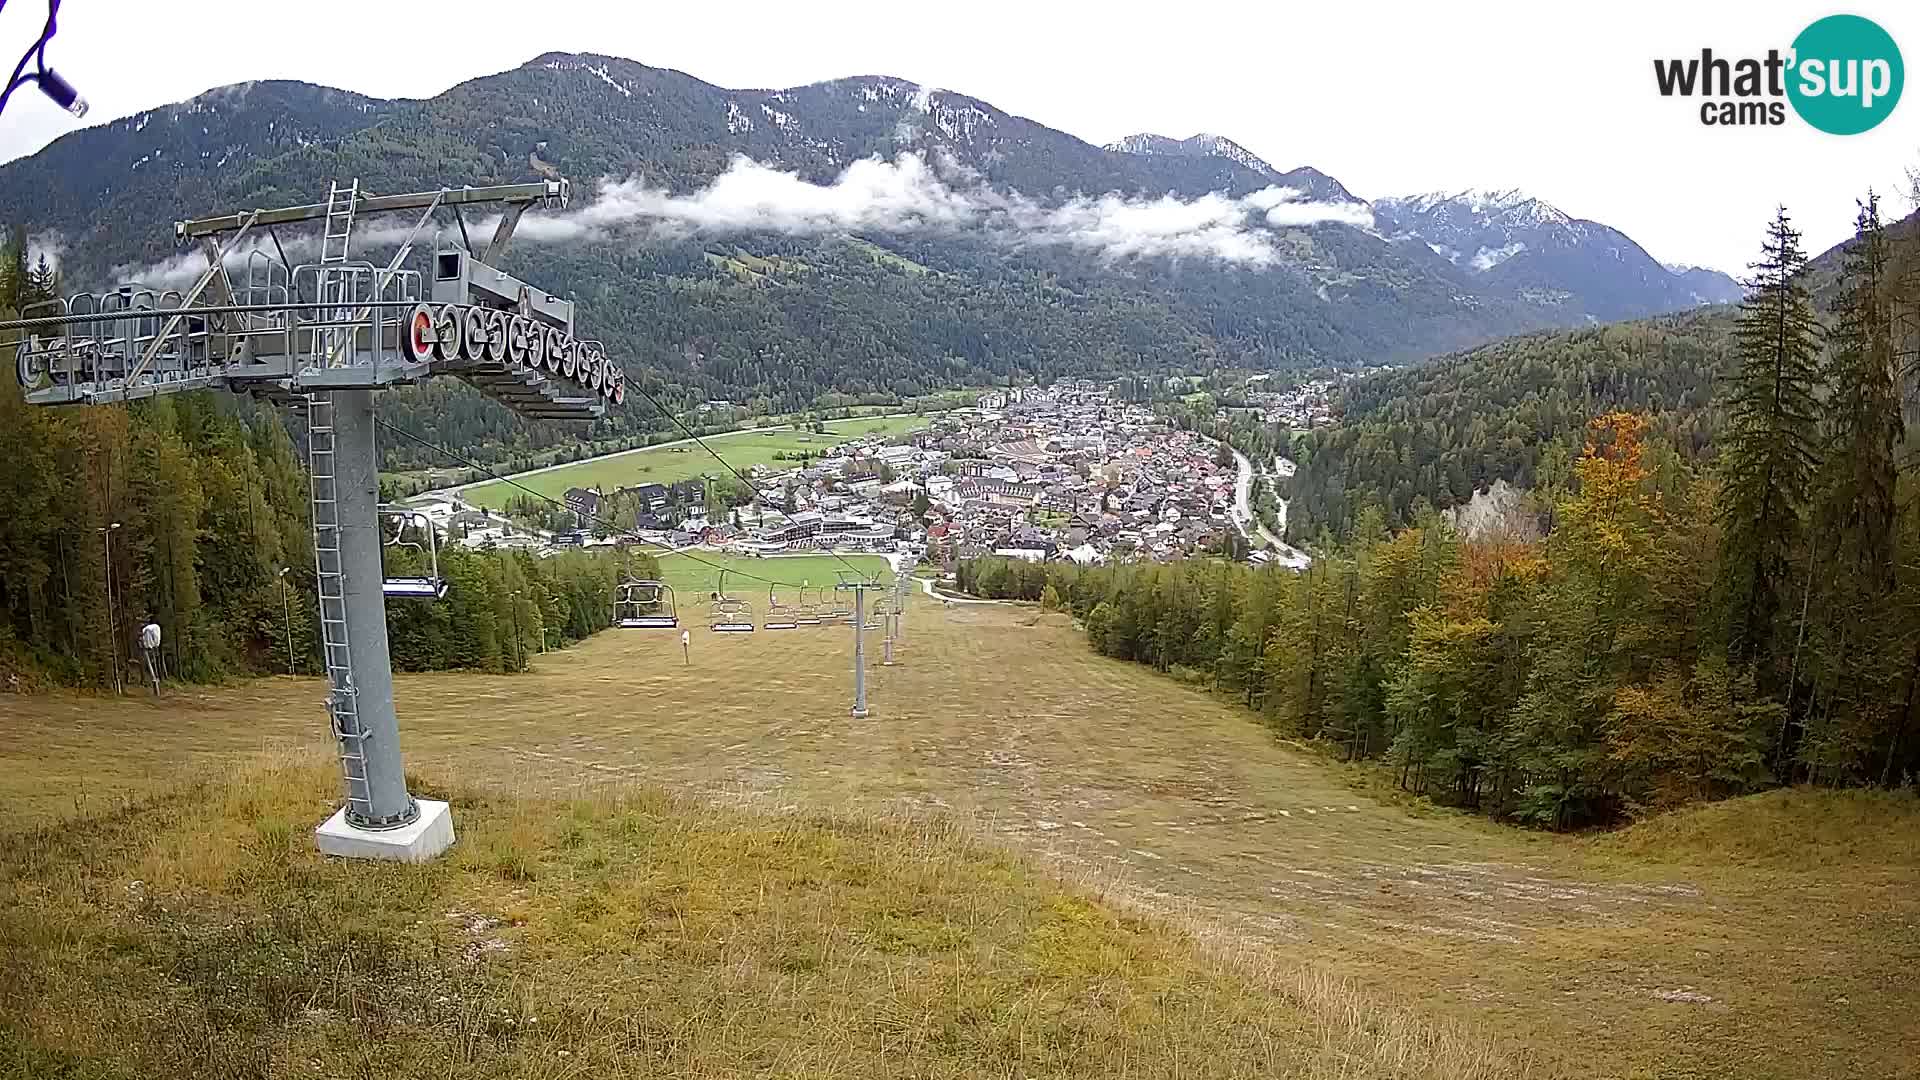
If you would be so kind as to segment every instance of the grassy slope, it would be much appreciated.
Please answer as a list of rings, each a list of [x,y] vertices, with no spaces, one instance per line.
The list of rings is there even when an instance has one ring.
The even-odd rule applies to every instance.
[[[695,443],[678,448],[660,447],[590,459],[545,472],[516,478],[519,484],[555,498],[571,487],[595,487],[603,491],[644,483],[670,483],[725,471],[723,467]],[[792,431],[764,432],[738,432],[704,438],[708,445],[741,473],[757,464],[778,467],[795,463],[774,461],[774,452],[819,451],[827,447],[872,434],[899,435],[928,425],[924,415],[881,418],[861,418],[827,422],[828,435]],[[522,492],[497,480],[465,489],[462,496],[471,503],[493,509],[503,508],[511,496]]]
[[[453,793],[460,837],[453,854],[425,867],[349,864],[318,857],[306,833],[335,797],[327,769],[281,763],[56,830],[15,834],[0,843],[0,1074],[72,1076],[851,1077],[1374,1076],[1452,1078],[1514,1075],[1505,1064],[1459,1034],[1374,1008],[1336,984],[1264,961],[1222,957],[1164,924],[1120,913],[940,824],[722,810],[649,792],[566,801]]]
[[[1321,758],[1281,743],[1243,711],[1135,665],[1093,656],[1066,619],[998,605],[946,606],[915,596],[897,666],[879,667],[876,634],[868,639],[870,720],[849,721],[850,643],[842,630],[695,636],[684,666],[675,634],[609,633],[543,658],[529,675],[405,674],[395,681],[409,766],[487,792],[519,792],[538,798],[656,784],[677,791],[859,814],[920,806],[960,816],[1069,877],[1093,876],[1130,907],[1175,915],[1346,978],[1376,999],[1416,1003],[1422,1014],[1462,1022],[1535,1053],[1541,1075],[1704,1078],[1919,1077],[1920,875],[1913,797],[1794,791],[1698,809],[1603,838],[1528,835],[1436,808],[1375,798]],[[161,702],[54,694],[0,700],[0,833],[64,816],[109,814],[121,798],[220,773],[265,744],[328,760],[316,680],[272,678],[223,689],[177,689]],[[320,818],[324,796],[282,816],[299,834]],[[462,846],[480,840],[480,822],[461,808]],[[941,1074],[899,1063],[895,1075]]]

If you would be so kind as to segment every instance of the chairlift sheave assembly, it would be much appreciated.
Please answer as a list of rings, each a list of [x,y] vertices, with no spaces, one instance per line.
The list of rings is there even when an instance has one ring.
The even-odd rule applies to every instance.
[[[672,629],[678,626],[677,612],[673,590],[670,585],[658,580],[639,580],[622,583],[617,587],[614,610],[614,626],[624,629]]]

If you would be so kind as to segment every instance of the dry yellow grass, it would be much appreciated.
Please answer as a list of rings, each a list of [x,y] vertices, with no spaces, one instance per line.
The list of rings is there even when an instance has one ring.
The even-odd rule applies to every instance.
[[[1065,620],[999,607],[948,607],[917,597],[898,667],[879,669],[878,638],[870,638],[872,718],[852,722],[846,628],[722,637],[697,631],[691,666],[681,666],[676,634],[605,633],[518,676],[405,675],[397,686],[410,769],[468,790],[540,798],[624,790],[637,782],[764,812],[898,813],[902,808],[952,817],[1131,910],[1193,927],[1202,941],[1305,962],[1439,1031],[1449,1026],[1529,1047],[1543,1076],[1920,1077],[1919,986],[1920,873],[1897,816],[1826,793],[1788,793],[1703,810],[1600,840],[1543,837],[1374,799],[1320,759],[1279,743],[1241,711],[1137,667],[1092,656]],[[247,752],[278,745],[323,758],[327,749],[316,681],[274,679],[152,703],[57,696],[0,700],[0,829],[74,813],[110,810],[116,798],[188,777],[217,775]],[[297,843],[312,822],[292,817]]]
[[[975,843],[946,821],[729,810],[649,791],[565,801],[452,793],[462,837],[453,854],[422,868],[325,861],[307,843],[308,822],[330,806],[334,778],[314,766],[276,764],[57,830],[12,835],[0,849],[0,1071],[29,1076],[880,1077],[1306,1077],[1503,1078],[1522,1073],[1479,1038],[1365,1001],[1344,985],[1246,949],[1222,955],[1164,924],[1119,912],[1034,873],[1024,861]]]

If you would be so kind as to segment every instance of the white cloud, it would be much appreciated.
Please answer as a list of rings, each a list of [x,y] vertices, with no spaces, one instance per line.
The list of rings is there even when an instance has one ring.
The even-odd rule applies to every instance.
[[[1067,246],[1092,251],[1107,259],[1146,257],[1203,257],[1231,263],[1266,266],[1276,255],[1267,233],[1250,228],[1251,206],[1245,202],[1213,193],[1188,201],[1169,195],[1149,200],[1109,194],[1095,199],[1077,198],[1057,207],[1044,207],[1022,200],[1009,204],[1006,215],[1015,243]]]
[[[670,233],[693,234],[764,231],[800,234],[846,231],[906,231],[927,227],[958,228],[977,221],[980,205],[946,185],[918,155],[904,153],[894,163],[870,158],[852,163],[832,184],[817,184],[742,157],[735,157],[727,169],[708,186],[690,195],[674,195],[638,180],[603,181],[594,200],[579,211],[549,219],[525,218],[519,231],[534,239],[565,239],[603,233],[625,224],[642,223]]]
[[[677,195],[637,177],[602,180],[592,198],[573,210],[556,214],[530,213],[521,219],[514,237],[527,243],[666,241],[754,232],[812,235],[854,232],[971,234],[1010,248],[1053,247],[1074,249],[1108,261],[1153,258],[1196,258],[1255,268],[1272,265],[1279,256],[1268,228],[1333,223],[1370,229],[1373,216],[1364,203],[1316,203],[1295,187],[1269,187],[1236,199],[1216,192],[1189,199],[1170,194],[1150,198],[1111,193],[1044,203],[1017,192],[996,191],[976,172],[943,155],[935,166],[916,153],[903,153],[891,161],[873,157],[854,162],[828,183],[818,182],[739,156],[713,182],[691,193]],[[115,267],[115,281],[136,280],[154,287],[186,289],[205,267],[199,252],[189,252],[143,268]],[[355,231],[355,249],[397,246],[412,229],[412,221],[389,218]],[[317,233],[281,233],[283,249],[296,264],[315,255]],[[255,237],[226,253],[225,263],[233,274],[254,251],[274,252],[265,238]],[[498,217],[470,222],[470,235],[479,243],[491,234]]]
[[[62,234],[54,230],[48,230],[28,236],[27,245],[27,254],[30,266],[36,266],[43,258],[51,269],[58,271],[67,245]]]
[[[1249,202],[1265,210],[1265,221],[1277,227],[1340,224],[1370,230],[1376,225],[1373,214],[1368,204],[1358,202],[1328,202],[1305,200],[1305,192],[1289,187],[1270,187],[1247,197]]]
[[[1309,202],[1298,189],[1271,187],[1236,200],[1217,193],[1197,197],[1078,196],[1053,205],[987,187],[976,173],[944,158],[937,169],[916,153],[903,153],[890,162],[873,157],[855,162],[830,183],[818,183],[739,156],[709,186],[680,196],[637,179],[603,180],[594,198],[581,208],[560,215],[528,215],[515,234],[537,242],[603,238],[633,230],[665,238],[761,231],[800,235],[840,232],[970,231],[1011,246],[1062,246],[1087,251],[1105,259],[1196,257],[1255,267],[1272,263],[1277,254],[1261,222],[1279,226],[1336,223],[1371,228],[1373,217],[1365,205]]]

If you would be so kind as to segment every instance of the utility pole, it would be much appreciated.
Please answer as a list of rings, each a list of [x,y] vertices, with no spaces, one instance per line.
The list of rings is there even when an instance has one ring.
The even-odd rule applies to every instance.
[[[113,682],[117,695],[123,692],[120,654],[118,648],[118,628],[115,610],[111,558],[111,535],[122,526],[117,521],[98,529],[105,539],[105,549],[103,559],[103,575],[105,580],[109,635],[113,656]]]
[[[295,675],[295,658],[291,627],[290,602],[286,579],[291,570],[291,566],[280,568],[277,576],[283,601],[283,626],[286,640],[287,658],[287,672],[289,676]]]

